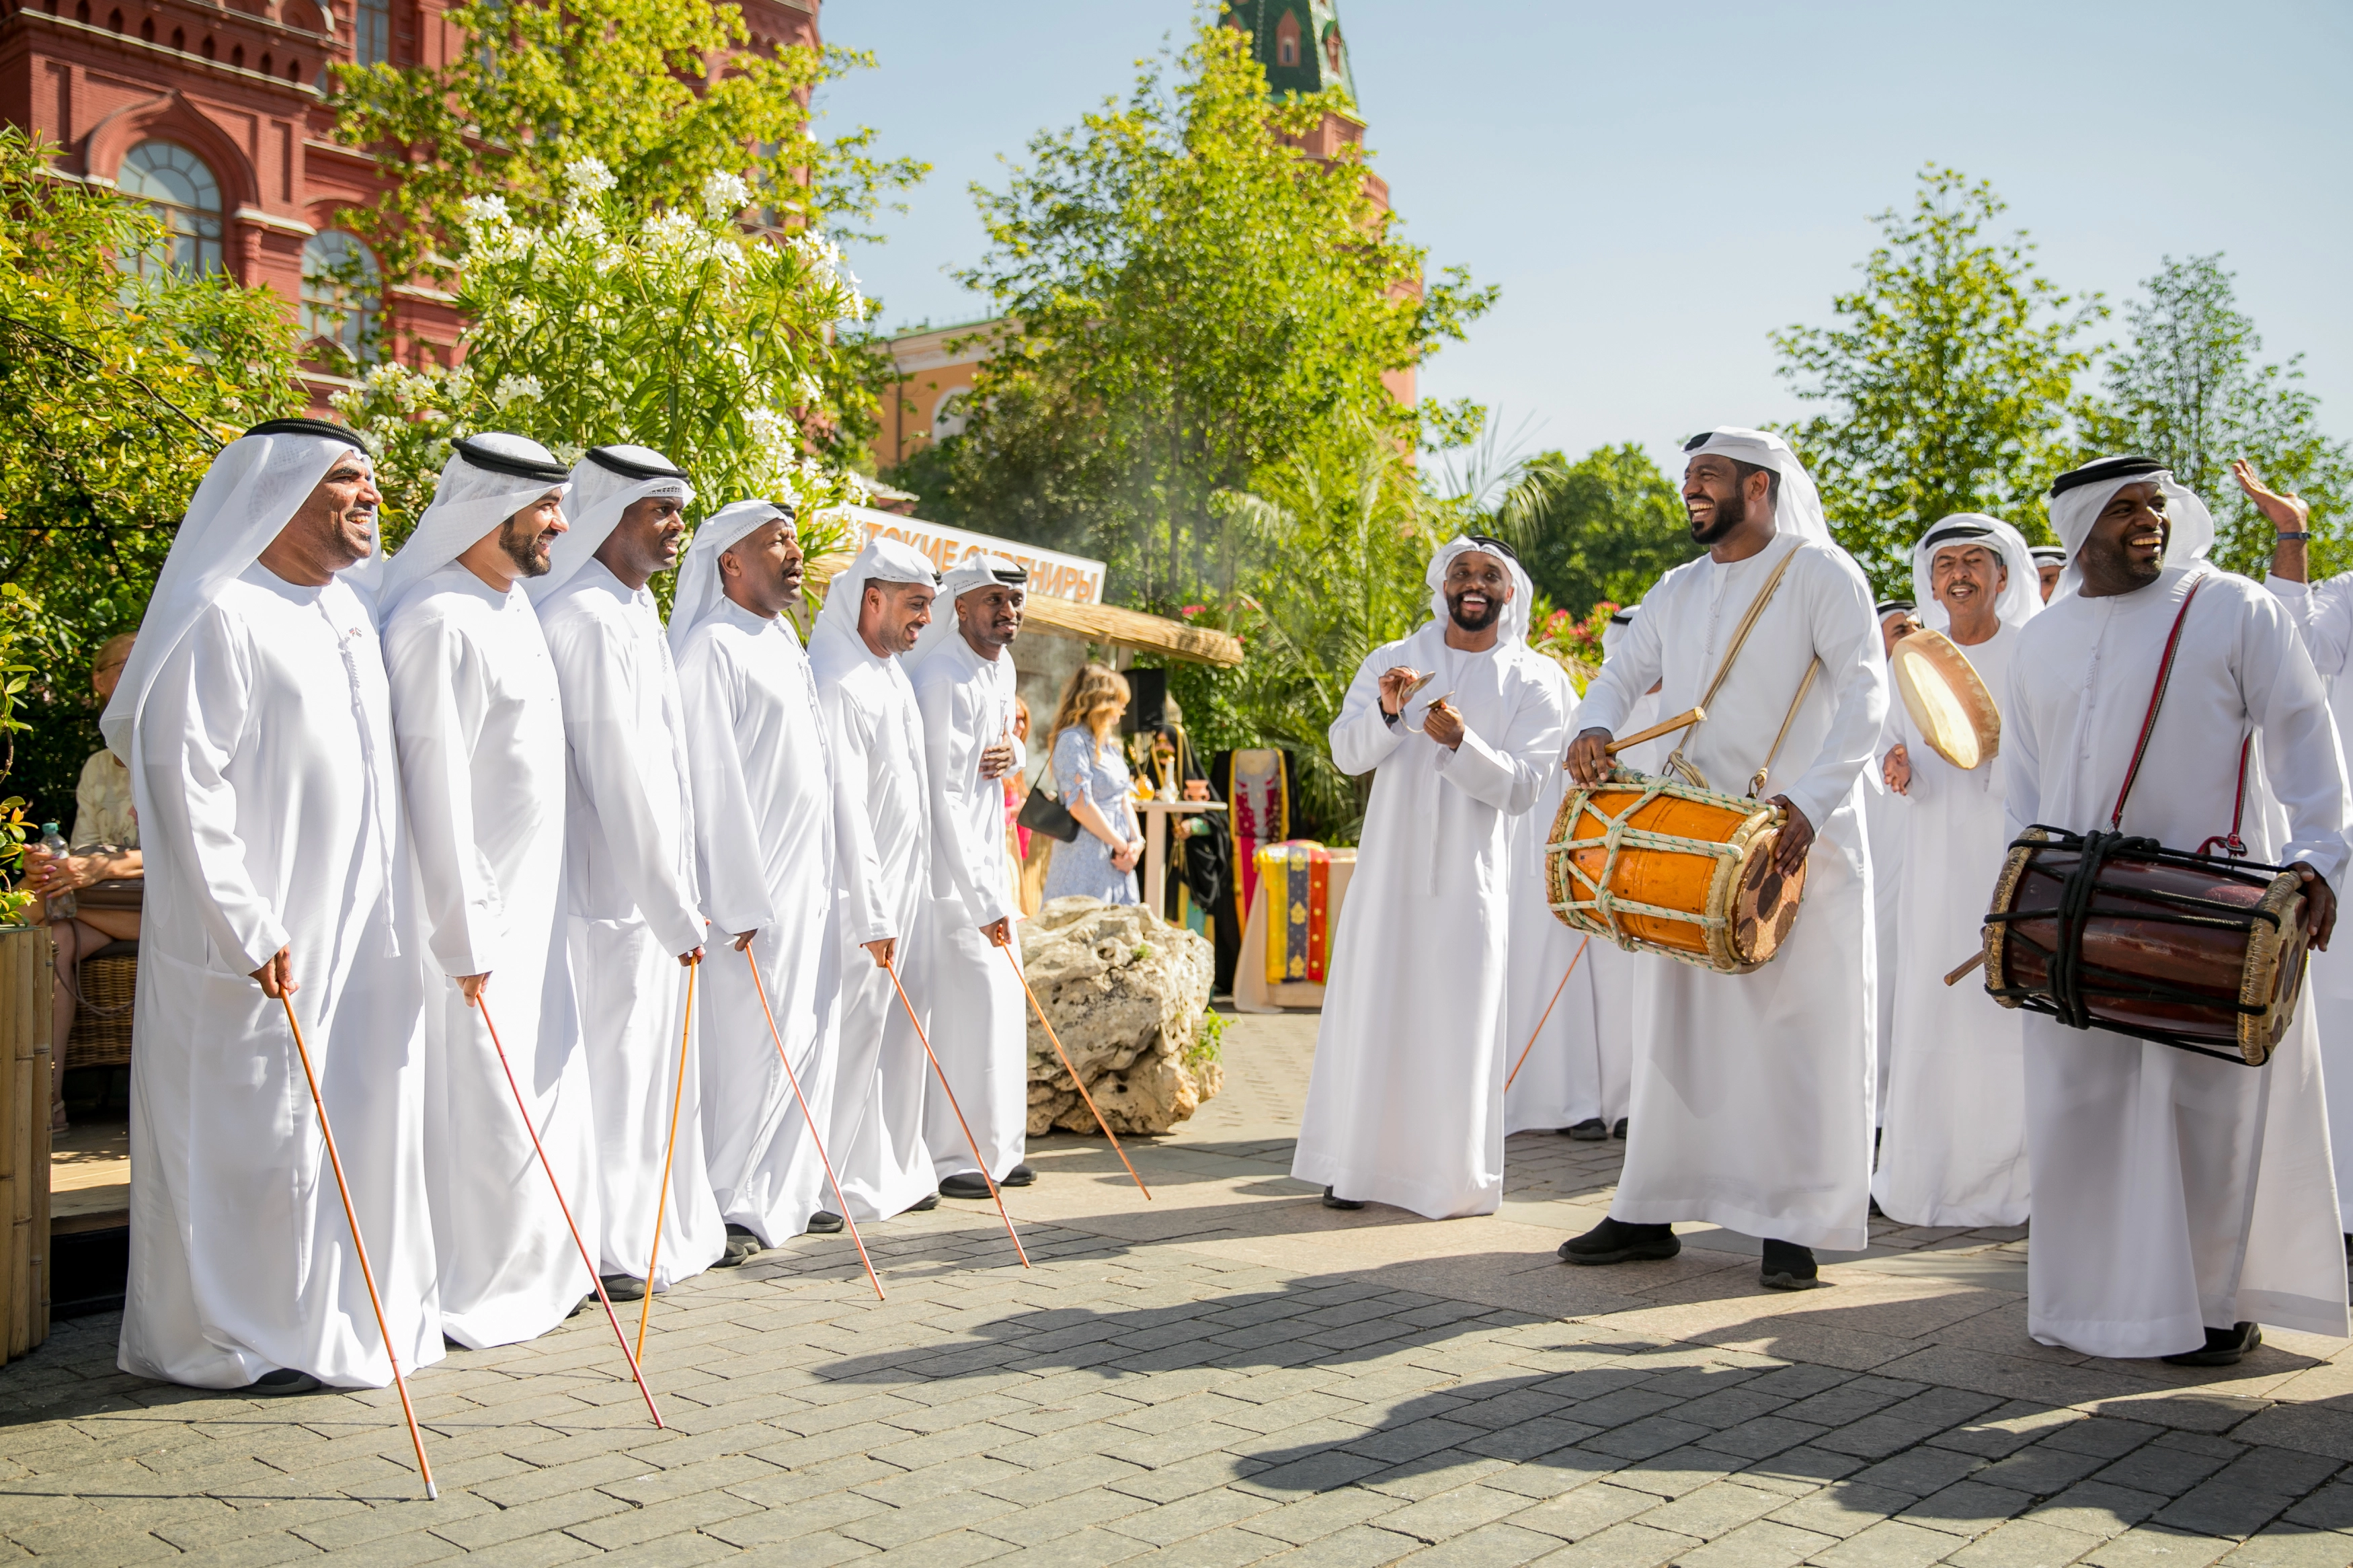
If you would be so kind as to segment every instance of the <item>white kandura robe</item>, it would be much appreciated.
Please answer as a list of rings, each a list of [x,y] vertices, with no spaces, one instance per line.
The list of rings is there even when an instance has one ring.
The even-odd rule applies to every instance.
[[[810,1122],[828,1150],[838,1050],[837,1013],[840,956],[835,888],[837,799],[814,683],[797,636],[781,617],[763,618],[729,601],[704,616],[688,636],[678,661],[686,710],[702,888],[713,930],[700,991],[702,1116],[712,1183],[723,1215],[771,1246],[806,1231],[811,1214],[836,1206]],[[747,956],[733,950],[733,936],[757,931],[752,949],[776,1031],[772,1035]],[[791,1079],[778,1055],[779,1038],[791,1062]]]
[[[2310,1012],[2303,1008],[2268,1064],[2259,1069],[2096,1029],[2079,1032],[2039,1015],[2025,1019],[2026,1110],[2035,1189],[2029,1278],[2029,1330],[2036,1339],[2099,1356],[2152,1357],[2198,1349],[2205,1329],[2250,1320],[2340,1338],[2348,1334],[2347,1284],[2316,1038]],[[2208,579],[2188,614],[2168,689],[2121,829],[2185,851],[2230,828],[2242,738],[2254,729],[2264,770],[2250,773],[2244,837],[2254,862],[2307,859],[2337,889],[2345,885],[2347,801],[2344,768],[2322,686],[2287,610],[2254,583],[2193,562],[2126,595],[2057,598],[2023,628],[2003,710],[2009,833],[2040,823],[2078,832],[2105,829],[2144,720],[2160,656],[2193,572]],[[2276,838],[2272,804],[2284,808],[2290,838]]]
[[[537,606],[563,697],[567,763],[566,843],[567,940],[586,1052],[596,1121],[602,1214],[601,1269],[644,1279],[653,1251],[657,1212],[663,1214],[656,1290],[704,1270],[724,1253],[725,1227],[710,1181],[702,1135],[700,1073],[690,1060],[680,1081],[686,972],[677,958],[706,942],[695,877],[692,805],[681,705],[670,649],[649,591],[628,589],[593,557]],[[661,1206],[661,1178],[676,1101],[676,1134],[667,1208]]]
[[[1844,552],[1783,533],[1756,556],[1725,566],[1706,556],[1669,572],[1648,594],[1621,648],[1588,689],[1582,726],[1620,732],[1635,698],[1661,679],[1660,710],[1672,715],[1699,704],[1736,627],[1785,551],[1799,550],[1701,725],[1686,735],[1683,753],[1718,792],[1738,795],[1765,760],[1812,658],[1824,663],[1798,710],[1762,795],[1787,795],[1817,827],[1801,908],[1788,941],[1763,969],[1733,976],[1664,959],[1645,962],[1636,994],[1634,1069],[1627,1159],[1610,1215],[1627,1223],[1709,1222],[1748,1235],[1850,1251],[1866,1247],[1873,1114],[1874,944],[1872,938],[1870,871],[1858,797],[1881,731],[1886,698],[1883,658],[1867,583]]]
[[[1565,748],[1562,709],[1536,653],[1514,641],[1480,653],[1447,648],[1442,623],[1434,621],[1407,638],[1376,648],[1361,664],[1329,736],[1335,765],[1350,775],[1377,770],[1348,895],[1332,937],[1329,978],[1293,1174],[1348,1199],[1380,1202],[1435,1218],[1495,1212],[1503,1188],[1511,902],[1509,818],[1531,810]],[[1398,665],[1437,672],[1467,731],[1454,751],[1384,719],[1377,698],[1380,675]]]
[[[2329,1131],[2343,1232],[2353,1236],[2353,939],[2333,941],[2331,951],[2311,954],[2303,1004],[2312,1012],[2326,1081],[2340,1087],[2328,1099]],[[2341,744],[2353,696],[2343,679],[2348,663],[2353,663],[2353,574],[2342,574],[2310,585],[2270,575],[2264,584],[2286,606],[2304,632],[2306,647],[2327,689]]]
[[[426,926],[428,1078],[425,1137],[445,1333],[473,1349],[529,1340],[556,1326],[592,1286],[513,1097],[517,1088],[584,1240],[600,1233],[594,1122],[565,943],[563,890],[565,786],[562,702],[537,616],[519,583],[502,595],[455,563],[407,591],[383,632],[393,714]],[[483,1020],[454,984],[456,976],[491,974],[482,1000],[504,1046],[512,1089]]]
[[[1956,768],[1926,743],[1902,701],[1893,701],[1889,731],[1905,747],[1912,774],[1903,810],[1905,877],[1897,904],[1897,963],[1884,988],[1895,993],[1894,1048],[1873,1194],[1885,1215],[1902,1224],[1945,1226],[2021,1226],[2030,1218],[2030,1187],[2024,1111],[2023,1013],[1995,1004],[1977,975],[1947,987],[1943,975],[1982,946],[1981,924],[2010,841],[2004,820],[2004,749],[1972,771]],[[2021,628],[2003,624],[1988,642],[1960,648],[1999,704],[2006,690]]]
[[[421,972],[384,668],[371,609],[347,583],[294,586],[257,563],[227,585],[162,664],[139,718],[134,787],[147,869],[131,1085],[131,1256],[118,1363],[126,1372],[197,1387],[237,1388],[277,1369],[302,1370],[332,1385],[384,1387],[391,1374],[285,1012],[250,976],[284,946],[299,987],[292,996],[404,1373],[444,1356],[422,1148],[425,1073]]]
[[[1604,939],[1597,939],[1587,951],[1584,965],[1593,970],[1596,1034],[1601,1089],[1601,1117],[1615,1127],[1629,1115],[1633,1059],[1634,999],[1640,978],[1651,963],[1669,962],[1649,953],[1627,951]],[[1620,765],[1640,772],[1655,772],[1677,738],[1672,736],[1627,748],[1615,758]],[[1651,691],[1637,698],[1632,710],[1618,727],[1623,733],[1636,733],[1659,721],[1658,695]],[[1581,715],[1571,734],[1590,726]]]
[[[914,1026],[892,980],[862,944],[894,937],[900,984],[927,1030],[933,983],[928,899],[932,828],[923,723],[912,687],[898,658],[875,657],[854,632],[819,619],[809,655],[843,801],[836,858],[842,900],[840,1041],[829,1149],[855,1220],[887,1219],[936,1191],[937,1178],[924,1142],[924,1108],[931,1068]]]
[[[1024,1158],[1028,1106],[1028,1003],[1008,953],[1018,958],[1018,942],[1000,951],[979,929],[1000,919],[1021,919],[1007,868],[1004,779],[981,777],[980,752],[1001,740],[1013,741],[1015,773],[1027,766],[1022,742],[1013,739],[1017,675],[1009,650],[985,661],[954,628],[951,605],[949,636],[914,668],[911,678],[924,729],[933,831],[930,878],[933,1045],[992,1179],[1001,1179]],[[924,1142],[938,1176],[975,1172],[974,1152],[945,1094],[926,1096]]]
[[[1533,808],[1506,821],[1506,864],[1510,888],[1509,973],[1507,993],[1505,1132],[1561,1129],[1605,1115],[1603,1070],[1597,1037],[1593,958],[1606,942],[1591,942],[1564,924],[1550,909],[1545,853],[1570,780],[1556,755]],[[1576,734],[1577,691],[1556,662],[1540,658],[1539,670],[1551,677],[1567,736]]]
[[[1901,890],[1904,886],[1909,812],[1907,800],[1886,787],[1875,760],[1864,772],[1862,801],[1873,885],[1873,919],[1879,984],[1874,995],[1874,1125],[1883,1127],[1886,1117],[1894,1030],[1897,938]],[[1901,738],[1903,703],[1894,691],[1891,671],[1888,711],[1878,749],[1882,757]],[[1989,686],[1999,703],[2000,687]]]

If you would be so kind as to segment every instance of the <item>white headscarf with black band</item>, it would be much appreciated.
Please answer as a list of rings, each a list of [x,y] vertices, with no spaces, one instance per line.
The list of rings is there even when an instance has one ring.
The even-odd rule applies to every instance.
[[[486,432],[451,441],[452,452],[440,472],[433,499],[410,537],[385,565],[380,598],[380,620],[387,620],[406,594],[519,513],[552,494],[560,498],[571,489],[567,469],[540,443],[512,433]]]
[[[2008,575],[1995,603],[1998,620],[2005,626],[2021,626],[2044,607],[2031,551],[2022,534],[2008,522],[1983,513],[1956,513],[1939,520],[1926,531],[1912,553],[1913,582],[1924,624],[1937,631],[1948,630],[1950,617],[1944,605],[1934,598],[1932,583],[1934,557],[1944,550],[1978,544],[1999,556]]]
[[[1641,608],[1638,603],[1621,607],[1612,614],[1600,634],[1601,651],[1605,661],[1622,642]]]
[[[161,668],[226,586],[253,565],[340,459],[355,455],[373,471],[373,462],[360,436],[345,427],[304,417],[258,424],[217,454],[190,503],[151,595],[133,648],[100,723],[108,745],[129,764],[140,713]],[[336,574],[363,589],[371,587],[382,567],[383,549],[379,529],[369,557]]]
[[[682,654],[688,637],[700,623],[726,605],[719,556],[772,521],[781,520],[797,534],[795,511],[790,506],[755,499],[736,501],[721,508],[697,528],[679,568],[667,634],[674,656]]]
[[[676,498],[682,508],[691,503],[695,494],[684,473],[659,453],[640,446],[621,445],[593,447],[570,471],[569,531],[554,542],[550,573],[529,582],[527,588],[534,603],[542,603],[586,563],[607,541],[628,507],[650,496]]]
[[[1440,623],[1448,622],[1451,613],[1443,588],[1446,573],[1456,557],[1474,551],[1493,556],[1504,563],[1513,586],[1512,597],[1500,607],[1497,622],[1499,645],[1511,646],[1524,643],[1526,639],[1535,589],[1514,550],[1503,542],[1485,534],[1464,534],[1449,541],[1432,556],[1424,579],[1430,591],[1432,614]]]
[[[878,536],[870,541],[848,568],[828,582],[825,600],[813,626],[812,639],[828,635],[846,637],[864,647],[857,628],[864,589],[868,584],[916,584],[935,587],[941,581],[929,558],[902,542]]]
[[[1738,462],[1772,469],[1780,479],[1774,505],[1776,531],[1795,534],[1812,542],[1834,546],[1818,489],[1808,471],[1783,437],[1769,432],[1740,427],[1720,427],[1691,438],[1684,446],[1685,459],[1704,455],[1719,455]]]
[[[2067,552],[2068,563],[2052,595],[2053,601],[2079,591],[2081,584],[2080,552],[2098,517],[2119,489],[2132,483],[2156,482],[2164,497],[2169,530],[2162,564],[2171,568],[2204,559],[2214,542],[2216,531],[2212,515],[2201,500],[2177,480],[2171,471],[2155,458],[2112,455],[2062,474],[2052,484],[2049,501],[2051,521]]]
[[[1027,590],[1028,570],[1006,556],[974,552],[956,566],[942,575],[939,597],[931,624],[925,627],[904,660],[911,671],[957,633],[954,603],[965,594],[985,587],[1000,584]]]

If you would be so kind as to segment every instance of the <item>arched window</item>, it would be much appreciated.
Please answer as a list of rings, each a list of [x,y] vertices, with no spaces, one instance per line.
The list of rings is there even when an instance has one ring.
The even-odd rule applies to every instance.
[[[357,0],[354,35],[354,60],[363,67],[388,61],[391,13],[390,0]]]
[[[167,227],[167,238],[157,247],[124,260],[125,268],[151,278],[168,271],[192,278],[224,270],[222,199],[218,184],[211,169],[193,153],[170,142],[148,141],[135,145],[124,158],[118,174],[118,187],[123,194],[144,201]]]
[[[306,340],[333,344],[355,364],[370,363],[381,357],[378,320],[381,294],[381,268],[366,246],[353,235],[331,230],[313,236],[304,245],[301,322]]]
[[[1281,67],[1296,67],[1300,62],[1301,29],[1296,13],[1287,8],[1276,26],[1276,63]]]

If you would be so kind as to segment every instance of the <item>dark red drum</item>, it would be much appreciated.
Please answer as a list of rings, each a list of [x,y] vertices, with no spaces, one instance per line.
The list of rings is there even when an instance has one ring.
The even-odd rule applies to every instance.
[[[2292,1024],[2307,958],[2301,878],[2294,869],[2165,849],[2153,840],[2107,832],[2084,836],[2036,826],[2012,845],[1984,925],[1987,990],[2002,1005],[2043,1013],[2076,1028],[2096,1027],[2260,1067]]]

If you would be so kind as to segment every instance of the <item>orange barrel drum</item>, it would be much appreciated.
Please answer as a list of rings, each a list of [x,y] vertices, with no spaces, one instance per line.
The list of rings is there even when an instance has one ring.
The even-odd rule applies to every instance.
[[[1548,900],[1556,917],[1571,928],[1605,937],[1625,949],[1652,952],[1725,973],[1747,973],[1767,963],[1790,934],[1802,899],[1805,867],[1786,878],[1770,866],[1784,814],[1779,807],[1620,768],[1599,786],[1571,790],[1556,817],[1546,856]]]

